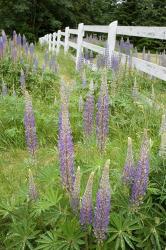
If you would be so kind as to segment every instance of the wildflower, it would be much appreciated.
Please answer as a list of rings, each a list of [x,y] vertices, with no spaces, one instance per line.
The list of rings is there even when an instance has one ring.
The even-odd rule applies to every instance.
[[[84,108],[83,118],[84,126],[84,132],[86,136],[90,136],[91,135],[93,131],[94,117],[94,98],[93,91],[89,91],[89,93],[88,93]]]
[[[97,105],[96,123],[96,127],[97,139],[98,145],[100,150],[103,151],[105,147],[105,145],[109,130],[108,128],[109,116],[109,100],[108,91],[107,80],[105,74],[103,74],[103,77],[101,85],[100,92]]]
[[[109,174],[109,170],[110,160],[107,160],[105,164],[100,182],[99,189],[97,195],[96,205],[95,209],[94,218],[94,225],[93,223],[95,237],[96,237],[99,242],[103,241],[106,237],[107,229],[108,231],[109,217],[111,204],[110,203],[111,198],[110,189]]]
[[[132,148],[132,140],[129,136],[128,139],[128,146],[126,160],[123,172],[123,176],[122,179],[124,183],[128,185],[128,184],[131,185],[133,183],[135,170],[134,167],[134,162]]]
[[[21,70],[20,80],[20,84],[22,89],[25,89],[25,75],[23,70]]]
[[[32,156],[33,157],[34,157],[37,149],[37,138],[36,133],[35,120],[33,110],[31,98],[28,92],[29,91],[25,91],[25,106],[24,123],[25,129],[26,141],[28,149]]]
[[[60,163],[60,169],[62,181],[63,186],[64,186],[69,193],[72,193],[75,176],[74,171],[74,153],[72,137],[71,132],[69,117],[68,106],[68,100],[67,95],[65,92],[65,85],[64,87],[62,83],[61,88],[61,109],[59,119],[59,133],[58,144]]]
[[[38,195],[36,187],[34,180],[34,178],[31,170],[29,168],[29,192],[28,197],[29,195],[29,200],[34,201],[36,201],[38,197]]]
[[[146,192],[147,187],[148,183],[149,167],[149,141],[147,136],[147,132],[145,129],[144,133],[143,140],[141,147],[140,157],[138,163],[135,173],[133,184],[131,190],[131,201],[133,205],[138,206],[142,203],[143,198]]]
[[[94,172],[92,172],[89,177],[84,194],[82,198],[81,204],[80,215],[80,223],[85,229],[88,225],[92,224],[93,211],[92,198],[92,188],[93,184]]]
[[[119,58],[114,54],[112,54],[111,59],[111,67],[114,73],[116,73],[118,71],[119,67]]]
[[[71,194],[71,206],[74,212],[77,213],[79,208],[80,200],[80,182],[81,180],[80,167],[78,167],[77,170],[75,179],[72,193]]]

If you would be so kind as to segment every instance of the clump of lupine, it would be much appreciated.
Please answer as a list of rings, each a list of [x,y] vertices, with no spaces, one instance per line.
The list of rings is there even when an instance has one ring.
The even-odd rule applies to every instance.
[[[105,148],[105,146],[108,134],[109,129],[108,125],[109,127],[109,100],[108,91],[107,80],[105,72],[104,72],[102,76],[102,82],[101,84],[99,96],[97,105],[96,124],[96,132],[98,145],[100,150],[103,151]]]
[[[136,168],[135,171],[133,183],[131,189],[131,201],[134,206],[139,206],[142,202],[144,196],[146,192],[148,184],[149,168],[149,140],[147,134],[147,130],[144,130],[143,141],[141,147],[141,149],[138,163]]]
[[[132,140],[129,136],[128,139],[128,144],[127,153],[125,165],[124,167],[122,179],[124,183],[130,186],[131,186],[132,182],[133,183],[135,171],[134,162],[133,155],[132,144]]]
[[[93,95],[94,90],[91,88],[87,96],[84,107],[83,119],[84,125],[84,133],[86,136],[90,136],[92,134],[94,125],[94,93]]]
[[[36,201],[38,197],[38,194],[37,189],[35,184],[33,175],[31,169],[29,169],[29,188],[28,192],[29,200],[32,201]]]
[[[68,104],[68,97],[65,91],[65,87],[63,82],[61,85],[61,108],[59,118],[59,128],[58,147],[59,151],[60,167],[61,176],[63,185],[70,194],[72,193],[73,189],[74,181],[75,177],[74,168],[74,153],[72,137],[71,132],[69,117]]]
[[[84,194],[82,198],[81,204],[80,215],[80,223],[83,227],[85,229],[90,225],[92,224],[93,216],[93,212],[92,195],[92,191],[94,175],[94,172],[92,172],[89,177],[85,190]]]
[[[27,147],[28,147],[28,150],[33,158],[35,157],[35,155],[37,148],[37,137],[36,132],[35,119],[32,104],[31,98],[28,92],[29,91],[25,91],[24,93],[25,101],[25,106],[24,121],[25,131]]]
[[[77,170],[75,179],[73,187],[73,191],[72,191],[70,199],[71,199],[70,204],[71,202],[71,206],[73,210],[73,212],[78,213],[80,204],[80,186],[81,178],[80,167],[78,167]]]
[[[106,236],[108,229],[109,220],[111,203],[110,185],[109,176],[109,170],[110,160],[107,160],[105,164],[100,182],[99,187],[99,189],[97,193],[96,205],[94,215],[94,221],[93,225],[94,231],[95,236],[99,242],[102,242],[106,237]]]

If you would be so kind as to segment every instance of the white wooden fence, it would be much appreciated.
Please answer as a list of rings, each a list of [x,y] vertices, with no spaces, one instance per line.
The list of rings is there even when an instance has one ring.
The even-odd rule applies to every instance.
[[[78,26],[78,29],[71,29],[68,27],[65,28],[65,33],[60,30],[56,33],[56,32],[52,34],[48,34],[43,37],[39,38],[40,44],[48,43],[49,51],[55,51],[58,55],[60,46],[63,46],[66,54],[70,47],[76,50],[76,55],[75,59],[76,63],[76,69],[78,69],[78,65],[79,57],[84,47],[95,52],[99,54],[105,54],[105,48],[88,42],[84,41],[84,36],[85,32],[106,33],[107,35],[109,56],[111,61],[112,54],[114,53],[120,55],[122,63],[125,63],[128,56],[125,54],[115,51],[116,35],[125,35],[130,36],[143,37],[155,39],[166,40],[166,27],[156,27],[134,26],[118,26],[118,22],[115,21],[106,26],[102,25],[85,25],[81,22]],[[166,81],[166,67],[161,66],[148,61],[143,60],[136,57],[132,57],[132,67],[137,69],[150,75]],[[70,35],[77,35],[77,43],[70,41]],[[62,42],[61,37],[63,40]]]

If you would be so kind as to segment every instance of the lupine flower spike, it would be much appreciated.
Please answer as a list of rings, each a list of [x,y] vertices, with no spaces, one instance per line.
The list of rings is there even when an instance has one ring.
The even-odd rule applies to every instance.
[[[109,117],[109,102],[108,89],[107,82],[106,73],[104,72],[100,90],[100,92],[97,105],[96,124],[96,128],[97,140],[99,148],[102,152],[104,150],[108,134],[109,128],[108,129]]]
[[[73,210],[73,212],[78,213],[80,202],[80,182],[81,180],[80,167],[78,167],[77,170],[75,179],[74,184],[73,190],[71,196],[71,206]]]
[[[94,93],[94,88],[91,82],[91,89],[88,94],[87,97],[85,104],[83,116],[84,128],[84,132],[86,136],[90,136],[91,135],[93,131],[94,119],[94,98],[93,91]]]
[[[82,198],[81,204],[80,215],[80,224],[84,227],[82,228],[86,229],[88,225],[92,224],[93,211],[92,198],[92,188],[93,184],[94,172],[92,172],[89,177],[84,194]]]
[[[29,91],[25,91],[24,96],[25,94],[25,107],[24,122],[25,130],[26,140],[27,146],[29,151],[32,156],[33,157],[34,157],[37,149],[37,139],[36,132],[35,121],[33,109],[32,104],[31,98],[28,92]]]
[[[60,167],[61,176],[63,185],[70,194],[72,193],[75,176],[74,171],[74,153],[72,137],[71,132],[69,117],[68,106],[68,99],[65,88],[64,83],[62,83],[61,88],[61,109],[59,119],[59,130],[58,147],[59,151]]]
[[[124,184],[131,185],[133,183],[135,170],[134,165],[133,153],[132,148],[132,140],[129,136],[128,139],[128,146],[126,160],[123,172],[122,181],[123,179]]]
[[[135,174],[133,184],[131,190],[131,201],[134,206],[138,206],[143,202],[143,198],[146,192],[148,184],[149,168],[149,140],[147,136],[147,130],[145,130],[144,133],[143,140],[141,148],[140,156],[137,167],[135,171]]]
[[[109,176],[109,170],[110,160],[107,160],[105,164],[100,182],[99,189],[97,195],[97,196],[94,219],[94,225],[93,223],[95,237],[97,238],[98,242],[102,242],[106,237],[107,231],[108,230],[109,218],[111,203],[110,185]]]
[[[36,201],[38,197],[38,195],[36,187],[34,180],[34,178],[31,170],[29,168],[29,194],[28,192],[29,200],[32,201]]]

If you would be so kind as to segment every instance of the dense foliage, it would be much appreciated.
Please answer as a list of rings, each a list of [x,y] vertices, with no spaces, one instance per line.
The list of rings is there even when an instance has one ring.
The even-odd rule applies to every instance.
[[[122,66],[115,73],[111,70],[94,72],[89,68],[85,67],[84,78],[82,83],[82,72],[76,72],[74,63],[69,55],[65,55],[61,52],[57,58],[40,47],[34,49],[31,43],[26,55],[26,48],[14,42],[13,46],[8,45],[0,60],[0,87],[1,91],[0,102],[0,169],[0,249],[15,249],[19,250],[36,249],[54,250],[107,249],[148,249],[162,250],[166,246],[164,241],[166,220],[165,204],[166,200],[166,164],[165,159],[159,156],[160,138],[159,134],[161,118],[166,106],[165,82],[150,77]],[[136,184],[142,183],[142,177],[149,177],[145,192],[137,204],[132,204],[130,190],[122,180],[127,150],[127,138],[131,136],[133,143],[134,169],[140,159],[140,150],[141,144],[146,145],[147,140],[142,140],[145,127],[150,141],[150,164],[150,173],[143,174]],[[74,165],[77,182],[72,188],[68,188],[69,182],[61,181],[64,173],[63,160],[66,156],[66,164],[70,164],[69,170],[73,171],[73,151],[74,153]],[[25,140],[25,133],[30,139],[36,132],[38,148],[31,142]],[[82,201],[77,203],[77,209],[73,211],[73,199],[78,198]],[[147,159],[146,154],[142,145],[141,154],[141,162]],[[101,131],[104,135],[104,146],[100,147],[100,138]],[[93,120],[93,124],[89,134],[85,128],[86,124],[92,124]],[[52,68],[52,57],[56,63],[58,71]],[[103,211],[108,216],[104,222],[101,215]],[[80,101],[80,96],[86,104],[86,111]],[[137,84],[133,93],[133,85],[136,77]],[[11,52],[16,46],[17,56]],[[105,118],[103,122],[99,119],[102,113]],[[105,239],[105,230],[108,226],[108,231]],[[97,127],[97,141],[95,129],[95,123]],[[63,152],[59,159],[58,151]],[[32,134],[30,129],[36,127]],[[81,183],[79,191],[76,187]],[[94,113],[92,118],[87,116]],[[92,110],[87,107],[93,105]],[[154,87],[151,94],[152,83]],[[31,122],[35,117],[35,123]],[[42,67],[44,61],[46,65]]]

